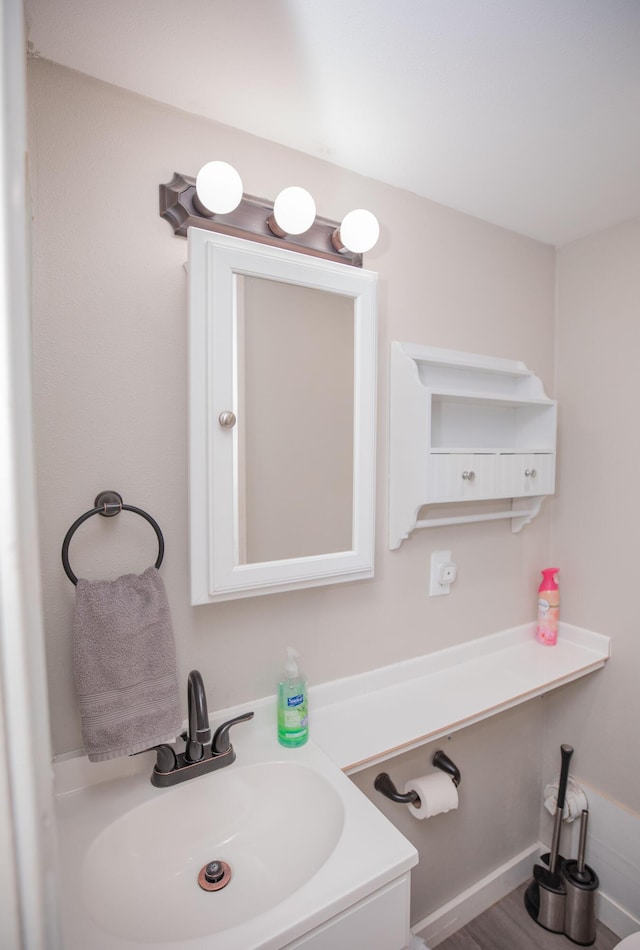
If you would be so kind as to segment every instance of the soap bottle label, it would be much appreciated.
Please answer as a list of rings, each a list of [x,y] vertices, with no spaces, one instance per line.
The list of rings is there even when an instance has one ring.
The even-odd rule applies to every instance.
[[[308,722],[307,699],[304,693],[296,692],[292,695],[286,696],[286,690],[280,686],[281,700],[278,705],[278,739],[281,744],[290,747],[296,747],[304,744],[308,738]]]

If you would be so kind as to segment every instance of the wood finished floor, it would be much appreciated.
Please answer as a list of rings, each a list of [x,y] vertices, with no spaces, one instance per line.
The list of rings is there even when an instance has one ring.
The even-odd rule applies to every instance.
[[[571,950],[578,947],[564,936],[546,931],[532,920],[525,909],[523,896],[527,885],[525,884],[481,914],[459,931],[438,945],[437,950]],[[620,942],[619,938],[598,921],[596,939],[592,950],[612,950]]]

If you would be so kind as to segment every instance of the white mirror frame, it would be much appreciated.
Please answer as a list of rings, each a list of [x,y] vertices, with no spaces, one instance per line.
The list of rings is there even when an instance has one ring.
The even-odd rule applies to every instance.
[[[191,601],[193,605],[372,577],[374,573],[377,326],[377,273],[200,229],[189,228],[190,474],[190,549]],[[260,277],[350,296],[354,302],[354,414],[352,550],[250,564],[238,564],[239,539],[237,459],[237,427],[224,429],[218,422],[220,413],[229,410],[238,415],[236,274]],[[331,374],[327,367],[328,386]]]

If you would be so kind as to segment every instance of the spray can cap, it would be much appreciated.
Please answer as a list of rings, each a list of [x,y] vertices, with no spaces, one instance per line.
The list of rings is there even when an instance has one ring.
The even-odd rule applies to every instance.
[[[298,668],[297,659],[299,657],[299,653],[292,647],[287,647],[287,653],[288,657],[284,667],[287,678],[296,678],[299,672]]]
[[[559,572],[559,568],[553,567],[553,568],[542,569],[543,580],[540,586],[540,590],[557,590],[558,586],[555,575]]]

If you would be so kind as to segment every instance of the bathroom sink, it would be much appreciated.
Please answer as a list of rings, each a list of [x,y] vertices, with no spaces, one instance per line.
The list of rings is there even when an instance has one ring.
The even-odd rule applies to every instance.
[[[156,796],[117,818],[98,835],[86,852],[81,875],[83,901],[90,916],[103,931],[133,941],[173,942],[201,937],[232,928],[289,897],[318,871],[336,847],[344,825],[344,808],[338,793],[318,772],[296,762],[270,762],[242,766],[200,777],[179,787],[154,792]],[[229,883],[220,890],[204,891],[197,882],[202,867],[215,860],[227,863],[232,873]]]
[[[363,906],[368,917],[371,898],[402,880],[395,892],[401,905],[400,923],[403,927],[409,869],[418,861],[415,849],[312,741],[297,749],[282,749],[274,736],[275,704],[266,705],[233,741],[237,757],[233,765],[168,788],[154,788],[149,779],[155,756],[151,753],[94,764],[81,757],[56,766],[56,811],[59,848],[60,896],[65,950],[233,950],[291,950],[310,933],[331,926],[338,919],[352,920],[354,908]],[[224,888],[208,892],[199,885],[200,871],[212,861],[228,865],[232,876]],[[382,921],[398,919],[386,909]]]

